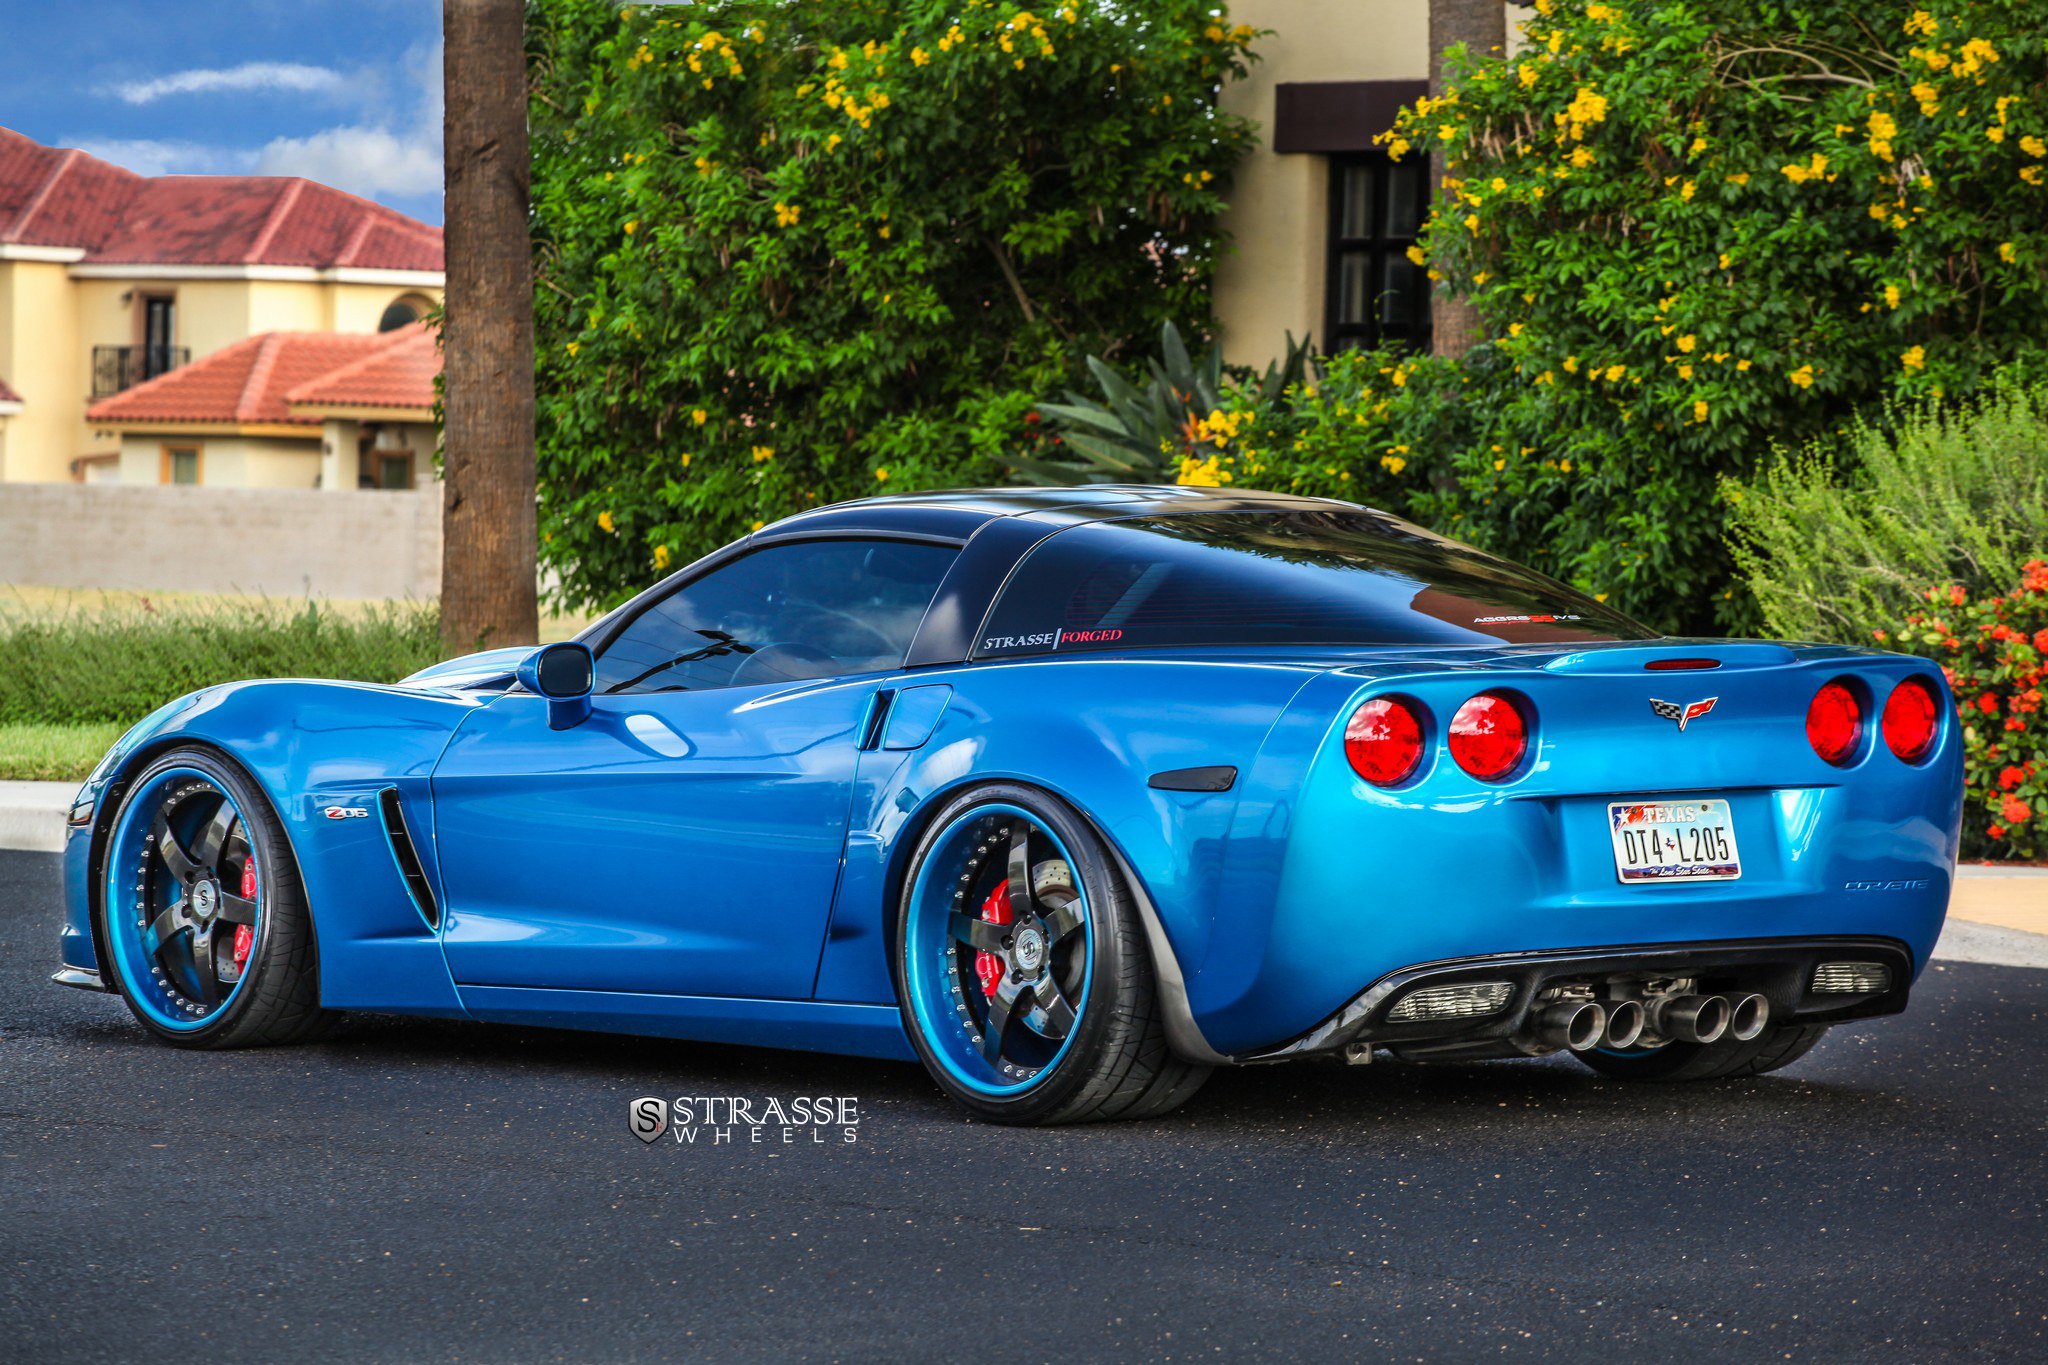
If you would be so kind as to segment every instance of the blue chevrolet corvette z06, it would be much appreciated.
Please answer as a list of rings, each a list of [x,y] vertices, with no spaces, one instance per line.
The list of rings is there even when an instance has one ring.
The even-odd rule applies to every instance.
[[[1609,1078],[1679,1081],[1755,1075],[1793,1062],[1834,1023],[1899,1012],[1941,929],[1956,856],[1962,792],[1959,724],[1940,672],[1923,660],[1847,647],[1661,638],[1587,595],[1379,512],[1340,502],[1216,489],[1101,487],[929,494],[836,505],[783,520],[672,575],[564,644],[462,657],[390,686],[278,679],[209,688],[164,707],[125,735],[89,777],[71,813],[60,982],[118,992],[146,1030],[172,1045],[209,1048],[303,1040],[335,1010],[422,1014],[918,1060],[959,1104],[996,1121],[1036,1123],[1157,1115],[1181,1103],[1216,1065],[1304,1058],[1454,1060],[1568,1052]]]

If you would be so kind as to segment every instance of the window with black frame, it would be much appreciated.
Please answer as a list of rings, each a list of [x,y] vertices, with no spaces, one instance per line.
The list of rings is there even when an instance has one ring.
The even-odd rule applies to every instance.
[[[1430,344],[1429,282],[1426,270],[1409,258],[1429,202],[1431,183],[1427,157],[1410,156],[1396,162],[1383,153],[1332,157],[1331,170],[1326,345],[1331,352],[1397,341],[1426,352]]]

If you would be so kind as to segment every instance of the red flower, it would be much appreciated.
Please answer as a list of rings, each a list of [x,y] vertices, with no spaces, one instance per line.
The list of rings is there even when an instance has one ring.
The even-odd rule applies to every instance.
[[[1995,715],[1999,710],[1999,704],[1995,694],[1986,692],[1979,696],[1976,702],[1977,707],[1984,715]]]
[[[2007,831],[2003,826],[1994,824],[1989,826],[1987,832],[1989,837],[1994,840],[2003,839]]]
[[[1949,598],[1952,605],[1961,606],[1967,601],[1967,594],[1961,586],[1952,586],[1949,592]]]
[[[2037,651],[2048,654],[2048,627],[2035,633],[2032,643]]]
[[[2004,800],[2001,809],[2001,814],[2005,820],[2014,823],[2024,822],[2031,817],[2031,810],[2024,802],[2013,796],[2008,795]]]
[[[2009,790],[2025,780],[2027,775],[2023,769],[2015,766],[2008,766],[2001,771],[1997,779],[1999,787],[2004,790]]]

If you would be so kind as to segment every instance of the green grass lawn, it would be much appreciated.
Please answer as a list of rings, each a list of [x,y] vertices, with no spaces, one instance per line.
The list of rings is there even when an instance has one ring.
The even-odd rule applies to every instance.
[[[0,724],[0,780],[81,780],[127,727],[113,723],[74,725],[42,724]]]

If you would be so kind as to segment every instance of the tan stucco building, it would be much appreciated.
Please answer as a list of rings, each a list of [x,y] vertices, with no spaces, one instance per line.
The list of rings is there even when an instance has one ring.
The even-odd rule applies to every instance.
[[[1376,141],[1401,107],[1426,93],[1429,65],[1428,0],[1232,0],[1231,19],[1269,32],[1253,46],[1259,57],[1248,78],[1225,88],[1223,107],[1260,125],[1260,146],[1239,165],[1224,223],[1234,246],[1217,271],[1214,300],[1225,355],[1234,363],[1261,364],[1284,353],[1287,335],[1313,337],[1320,351],[1396,338],[1428,346],[1428,279],[1406,254],[1427,211],[1432,165],[1418,150],[1393,163]],[[1509,7],[1510,45],[1528,11]]]
[[[158,376],[265,333],[375,334],[412,324],[440,300],[443,282],[441,231],[382,206],[301,178],[192,176],[142,177],[76,150],[52,148],[0,128],[0,481],[169,481],[177,471],[131,454],[120,431],[89,420],[88,407]],[[256,449],[221,443],[209,451],[203,482],[260,484],[277,480]]]

